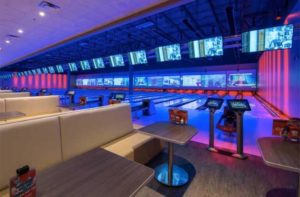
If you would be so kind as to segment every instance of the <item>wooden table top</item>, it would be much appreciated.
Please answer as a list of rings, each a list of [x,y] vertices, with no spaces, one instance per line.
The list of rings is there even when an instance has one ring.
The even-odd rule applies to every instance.
[[[258,144],[260,148],[263,159],[266,164],[270,166],[290,171],[300,173],[300,144],[298,143],[294,143],[285,141],[283,138],[279,137],[267,137],[263,138],[259,138],[258,140]]]
[[[139,132],[141,132],[152,136],[159,139],[177,144],[183,145],[187,143],[197,132],[197,129],[189,125],[177,125],[173,123],[169,122],[159,122],[152,124],[139,129]]]
[[[109,197],[132,196],[140,189],[152,179],[154,175],[154,170],[136,162],[128,160],[110,152],[100,148],[96,148],[86,153],[61,163],[39,173],[37,177],[37,196],[49,197],[60,196],[65,196],[80,197],[85,196],[94,197],[105,196]]]
[[[21,117],[25,116],[25,114],[21,112],[16,111],[13,111],[9,112],[0,112],[0,120],[5,120],[15,118]]]

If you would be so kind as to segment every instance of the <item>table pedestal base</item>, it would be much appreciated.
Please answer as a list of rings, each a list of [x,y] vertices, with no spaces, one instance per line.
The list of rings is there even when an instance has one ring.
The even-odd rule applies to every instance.
[[[156,180],[165,185],[170,186],[181,186],[187,183],[189,179],[188,173],[183,169],[178,166],[173,164],[172,177],[172,181],[169,185],[168,178],[168,164],[166,163],[159,166],[155,169],[155,176]]]

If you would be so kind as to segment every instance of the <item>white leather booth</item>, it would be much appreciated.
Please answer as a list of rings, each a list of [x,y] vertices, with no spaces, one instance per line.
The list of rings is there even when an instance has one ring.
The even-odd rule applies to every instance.
[[[3,92],[5,93],[0,92],[0,98],[9,98],[24,97],[30,97],[30,92]]]
[[[71,112],[42,118],[38,118],[8,123],[0,124],[0,190],[7,188],[10,178],[15,175],[15,170],[20,167],[27,164],[35,168],[39,171],[49,167],[60,162],[81,154],[95,148],[102,148],[124,157],[144,164],[148,162],[162,150],[162,145],[160,141],[142,133],[138,133],[133,127],[131,116],[131,107],[127,104],[118,104],[114,105]],[[7,195],[7,190],[3,190],[0,195]]]

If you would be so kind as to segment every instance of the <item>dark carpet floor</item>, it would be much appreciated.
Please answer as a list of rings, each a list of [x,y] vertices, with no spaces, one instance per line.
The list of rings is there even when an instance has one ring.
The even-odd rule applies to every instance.
[[[266,166],[260,157],[253,156],[249,156],[247,160],[239,160],[228,156],[210,152],[206,150],[206,145],[200,144],[195,142],[191,142],[184,146],[174,146],[174,162],[186,170],[191,178],[191,181],[182,187],[172,188],[162,185],[154,179],[136,195],[139,197],[157,197],[162,196],[175,197],[179,197],[183,196],[188,197],[297,197],[298,178],[298,174]],[[150,162],[148,166],[154,169],[157,166],[167,161],[167,148],[164,151]]]

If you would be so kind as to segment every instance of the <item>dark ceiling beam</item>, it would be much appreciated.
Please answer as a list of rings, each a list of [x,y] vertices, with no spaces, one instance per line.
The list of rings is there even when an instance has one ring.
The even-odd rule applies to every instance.
[[[219,30],[223,36],[225,34],[227,30],[225,28],[221,22],[217,14],[213,4],[212,1],[213,0],[208,0],[209,6],[211,10],[217,25]]]
[[[193,31],[196,35],[197,37],[201,38],[206,36],[207,35],[202,29],[193,15],[185,5],[184,6],[183,4],[182,9],[192,22],[196,27],[195,29],[192,25],[192,29],[194,29]]]
[[[184,31],[176,24],[174,22],[167,14],[162,13],[161,15],[172,25],[176,27],[176,28],[180,33],[182,35],[188,40],[189,40],[192,38]]]

